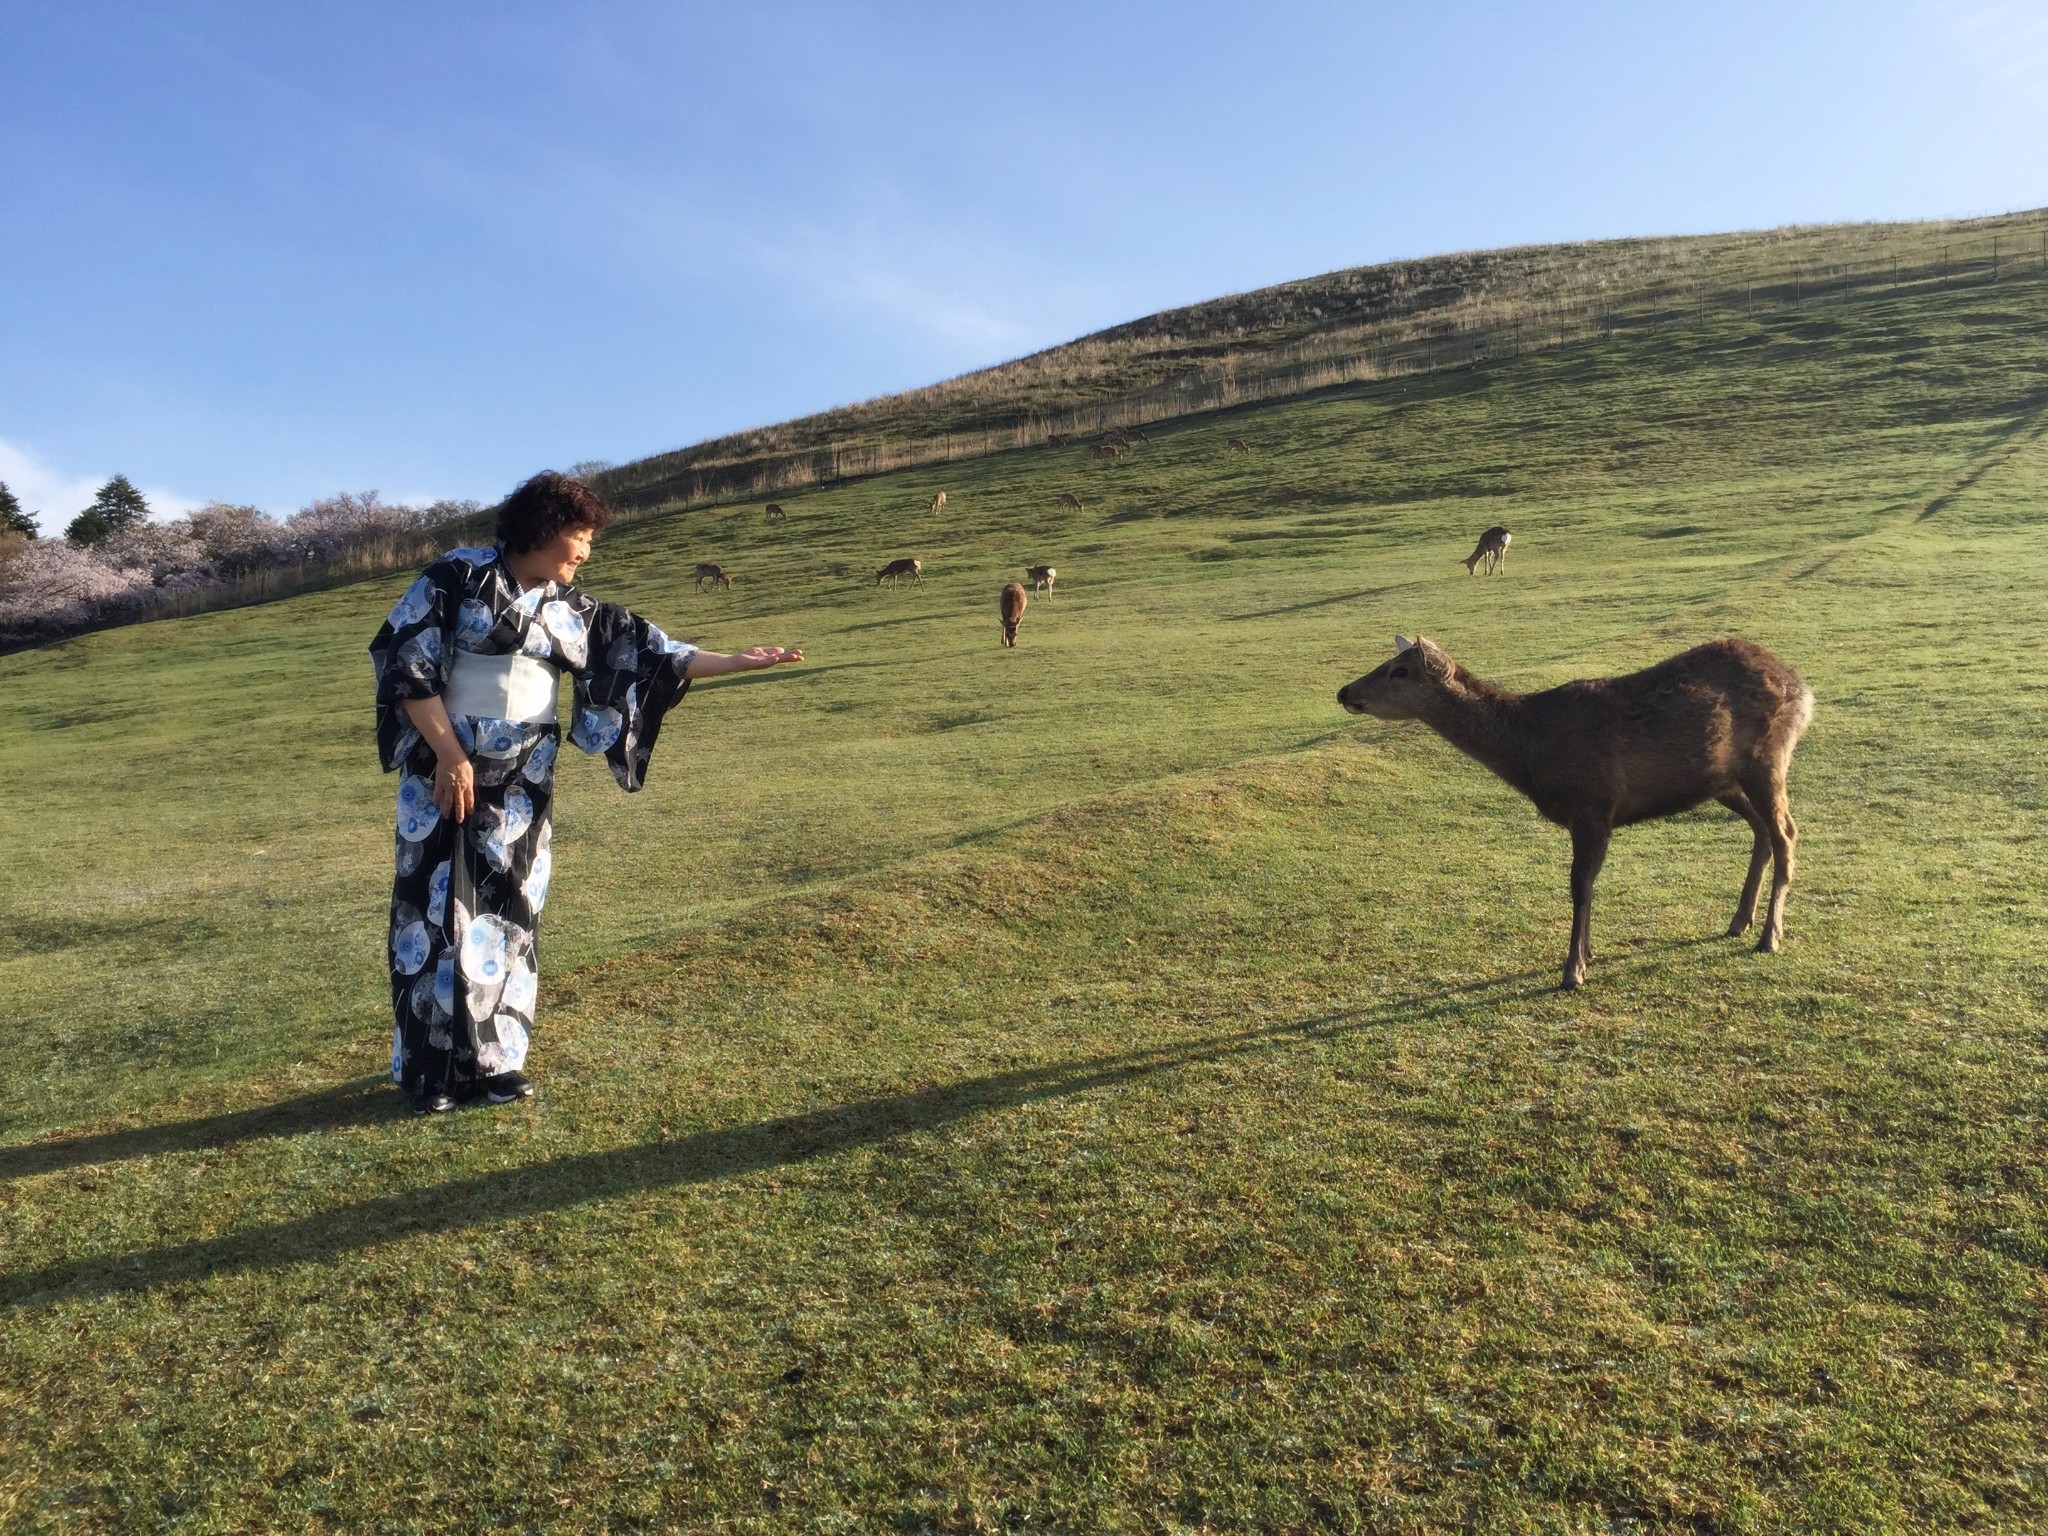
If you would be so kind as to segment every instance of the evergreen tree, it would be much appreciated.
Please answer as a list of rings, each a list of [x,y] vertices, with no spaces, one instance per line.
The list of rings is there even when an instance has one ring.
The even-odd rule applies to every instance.
[[[36,520],[22,509],[18,499],[4,482],[0,482],[0,536],[10,533],[18,533],[30,539],[37,537],[38,527]]]
[[[147,521],[150,509],[141,494],[124,475],[116,474],[98,490],[92,505],[101,515],[111,532],[118,533]]]
[[[103,514],[94,505],[80,513],[66,528],[65,537],[68,542],[81,548],[96,545],[110,536],[112,530],[107,524]]]
[[[99,489],[92,504],[75,518],[66,531],[66,538],[75,545],[86,547],[99,543],[112,535],[146,522],[149,509],[142,495],[124,475],[117,474]]]

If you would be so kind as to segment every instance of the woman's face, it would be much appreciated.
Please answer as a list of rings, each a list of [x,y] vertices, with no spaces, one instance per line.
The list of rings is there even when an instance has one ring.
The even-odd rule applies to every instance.
[[[594,531],[589,525],[563,530],[551,540],[537,547],[526,556],[527,568],[543,579],[566,583],[572,582],[578,570],[589,558]]]

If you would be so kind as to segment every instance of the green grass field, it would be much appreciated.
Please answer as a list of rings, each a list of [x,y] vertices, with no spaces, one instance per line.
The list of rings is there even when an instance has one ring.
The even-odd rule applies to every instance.
[[[1159,427],[1120,464],[1044,448],[790,499],[785,524],[742,506],[631,526],[603,539],[585,583],[708,645],[803,644],[806,666],[699,687],[671,723],[640,797],[580,758],[564,771],[531,1105],[414,1121],[388,1086],[383,947],[391,791],[369,744],[367,640],[404,577],[0,657],[0,768],[13,795],[0,966],[9,1038],[0,1093],[0,1527],[10,1531],[2021,1530],[2048,1524],[2048,1060],[2040,517],[2048,464],[2048,281],[2033,273],[1979,288],[1740,318]],[[1718,808],[1622,833],[1600,884],[1591,984],[1561,996],[1567,838],[1427,732],[1343,716],[1334,690],[1385,657],[1394,631],[1424,631],[1481,674],[1518,688],[1632,668],[1727,631],[1759,639],[1806,673],[1819,704],[1792,778],[1804,843],[1782,955],[1721,938],[1746,864],[1748,833]],[[997,645],[995,587],[1041,559],[1062,569],[1010,652]],[[1470,579],[1457,562],[1495,520],[1516,532],[1504,578]],[[873,569],[901,553],[926,560],[924,588],[874,591]],[[693,594],[687,568],[711,557],[737,574],[734,594]]]

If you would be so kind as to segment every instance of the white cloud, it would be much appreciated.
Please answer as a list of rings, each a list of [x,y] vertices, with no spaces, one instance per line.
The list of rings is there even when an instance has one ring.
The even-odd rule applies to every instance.
[[[37,517],[44,535],[58,535],[91,501],[109,474],[70,474],[51,465],[25,446],[0,438],[0,479],[15,495],[24,509]],[[201,501],[165,488],[142,486],[142,493],[156,519],[177,517],[202,505]]]
[[[68,475],[46,464],[28,449],[0,438],[0,478],[15,495],[24,509],[37,517],[44,534],[60,533],[72,518],[89,503],[104,478],[87,475]]]
[[[150,508],[154,520],[171,520],[201,508],[206,502],[166,488],[142,486],[141,491]]]

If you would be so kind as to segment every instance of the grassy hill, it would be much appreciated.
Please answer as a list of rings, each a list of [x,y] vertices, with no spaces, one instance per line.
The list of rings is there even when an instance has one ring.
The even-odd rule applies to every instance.
[[[744,504],[633,525],[602,540],[587,583],[708,644],[802,643],[809,664],[694,691],[632,800],[580,758],[565,769],[531,1105],[419,1123],[376,1080],[388,1043],[380,965],[390,790],[370,756],[364,645],[402,577],[0,657],[0,765],[19,805],[0,961],[11,1048],[0,1071],[0,1526],[18,1530],[1685,1529],[2030,1528],[2048,1519],[2041,1020],[2044,933],[2038,510],[2048,481],[2048,278],[2025,271],[1685,315],[1430,376],[1372,380],[1161,426],[1118,463],[1040,447],[952,465],[939,515],[920,472],[789,498],[783,524]],[[1718,809],[1623,834],[1601,883],[1591,985],[1561,996],[1566,838],[1429,734],[1343,717],[1333,691],[1386,655],[1393,630],[1424,630],[1483,675],[1517,688],[1638,666],[1717,632],[1746,632],[1803,669],[1820,701],[1792,783],[1805,842],[1783,955],[1722,939],[1748,840]],[[1062,569],[1010,652],[996,644],[995,586],[1038,559]],[[1503,579],[1470,580],[1456,562],[1495,520],[1517,536]],[[899,553],[925,558],[924,588],[875,591],[873,569]],[[689,590],[700,558],[737,573],[732,595]]]
[[[829,484],[894,468],[949,466],[959,460],[1226,407],[1302,396],[1337,383],[1400,379],[1600,337],[1653,336],[1668,327],[1769,310],[1938,293],[2048,268],[2048,209],[1970,219],[1795,227],[1714,235],[1610,240],[1449,254],[1355,268],[1173,309],[932,385],[646,457],[597,477],[614,504],[629,511],[671,508]]]

